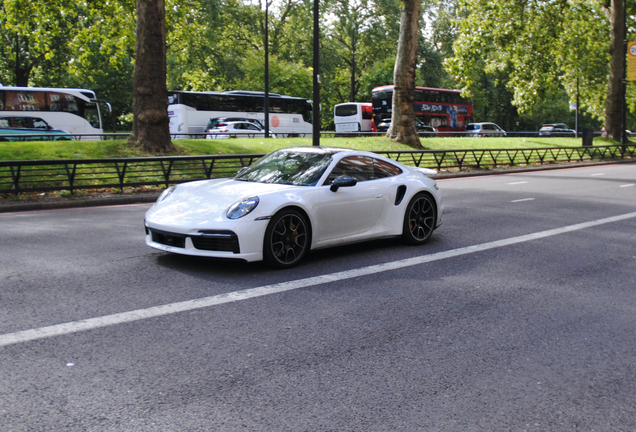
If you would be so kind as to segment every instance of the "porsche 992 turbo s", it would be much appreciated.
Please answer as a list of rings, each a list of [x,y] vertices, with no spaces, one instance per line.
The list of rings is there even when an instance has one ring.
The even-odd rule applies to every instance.
[[[424,244],[442,223],[443,205],[442,193],[432,175],[437,172],[431,169],[410,167],[371,152],[323,147],[297,147],[278,150],[264,156],[254,164],[239,171],[235,177],[195,181],[172,186],[165,190],[145,215],[146,245],[159,250],[179,254],[224,258],[235,258],[250,262],[264,260],[273,267],[284,268],[296,265],[310,250],[385,237],[401,237],[405,243],[415,245]]]

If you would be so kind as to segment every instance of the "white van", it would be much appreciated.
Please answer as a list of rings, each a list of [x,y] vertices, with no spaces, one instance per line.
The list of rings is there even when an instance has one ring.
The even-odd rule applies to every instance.
[[[353,132],[375,132],[375,126],[373,122],[372,107],[372,103],[364,103],[348,102],[335,105],[334,110],[334,120],[336,133]]]

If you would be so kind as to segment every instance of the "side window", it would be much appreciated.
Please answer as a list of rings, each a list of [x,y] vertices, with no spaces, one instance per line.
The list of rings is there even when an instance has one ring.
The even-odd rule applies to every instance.
[[[355,156],[353,157],[349,157],[342,160],[336,165],[328,177],[324,184],[327,185],[331,184],[333,180],[340,176],[347,176],[355,178],[358,182],[370,180],[374,178],[374,170],[373,159],[366,157]]]
[[[246,129],[253,130],[261,130],[258,127],[252,124],[247,124],[246,127]]]
[[[397,175],[402,173],[401,169],[387,162],[378,159],[374,159],[374,178],[377,179],[389,177]]]
[[[46,130],[48,129],[48,125],[47,124],[44,120],[40,119],[34,119],[33,122],[33,127],[37,129],[41,129]]]
[[[15,117],[11,119],[11,127],[14,128],[19,128],[21,129],[28,128],[28,126],[26,123],[26,118],[20,117]]]

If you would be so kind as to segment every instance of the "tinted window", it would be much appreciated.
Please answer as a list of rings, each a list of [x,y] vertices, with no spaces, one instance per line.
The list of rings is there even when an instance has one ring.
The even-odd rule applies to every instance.
[[[336,177],[345,176],[355,178],[358,182],[370,180],[374,179],[374,172],[373,159],[368,157],[354,156],[345,158],[336,165],[325,182],[326,185],[331,184]]]
[[[44,92],[31,92],[7,91],[5,94],[5,110],[14,111],[40,111],[46,109],[46,98]]]
[[[349,104],[347,105],[341,105],[336,107],[335,110],[335,115],[338,116],[353,116],[357,115],[358,110],[358,106],[354,104]]]
[[[374,159],[374,176],[376,179],[389,177],[397,175],[402,173],[401,169],[387,162],[378,159]]]
[[[66,112],[77,113],[81,110],[77,100],[73,95],[50,92],[47,95],[48,102],[50,111],[62,111]]]
[[[33,121],[33,127],[37,129],[41,129],[46,130],[48,129],[48,124],[43,120],[38,118],[34,118]]]

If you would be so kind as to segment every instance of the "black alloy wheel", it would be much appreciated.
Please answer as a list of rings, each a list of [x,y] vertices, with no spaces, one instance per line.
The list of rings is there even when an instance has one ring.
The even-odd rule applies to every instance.
[[[304,216],[299,211],[292,209],[287,210],[283,210],[275,215],[270,222],[265,232],[264,249],[263,251],[264,259],[269,265],[279,268],[287,268],[296,265],[302,258],[309,248],[310,236],[308,225]]]
[[[434,201],[430,195],[423,193],[418,193],[413,198],[408,205],[404,216],[403,235],[403,239],[407,244],[416,245],[425,243],[430,237],[435,229],[436,217],[436,209]]]

